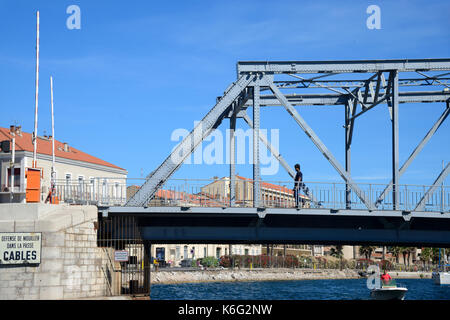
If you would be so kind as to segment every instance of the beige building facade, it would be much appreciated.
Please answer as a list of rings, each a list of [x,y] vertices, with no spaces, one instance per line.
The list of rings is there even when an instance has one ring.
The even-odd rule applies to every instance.
[[[179,267],[182,260],[191,259],[193,260],[208,257],[214,257],[218,259],[223,256],[231,255],[230,254],[230,245],[226,244],[154,244],[152,247],[152,257],[160,261],[164,261],[172,267]],[[231,253],[234,255],[261,255],[261,245],[253,245],[233,244],[231,247]]]
[[[98,201],[108,201],[112,204],[118,204],[126,200],[126,183],[127,171],[119,167],[83,152],[68,145],[55,140],[55,174],[57,194],[61,202],[71,203],[82,200],[94,203]],[[0,152],[0,202],[26,202],[26,197],[27,180],[26,176],[27,168],[32,168],[33,156],[33,146],[31,142],[31,134],[15,129],[15,156],[14,167],[12,171],[12,151],[8,153]],[[50,190],[51,182],[52,155],[51,151],[52,137],[37,137],[37,144],[36,167],[41,170],[41,184],[40,201],[44,202]],[[0,128],[0,140],[12,140],[10,129]],[[11,184],[14,179],[14,185]]]

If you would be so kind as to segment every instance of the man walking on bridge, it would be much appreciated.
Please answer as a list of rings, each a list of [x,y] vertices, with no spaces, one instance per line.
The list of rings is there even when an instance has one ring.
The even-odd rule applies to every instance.
[[[300,189],[304,189],[305,187],[304,183],[303,182],[303,175],[301,171],[300,170],[300,164],[295,164],[296,175],[294,179],[294,187],[293,192],[294,190],[294,195],[296,203],[296,207],[299,207],[299,199],[300,195],[299,193]],[[303,203],[303,198],[302,200],[302,205]]]

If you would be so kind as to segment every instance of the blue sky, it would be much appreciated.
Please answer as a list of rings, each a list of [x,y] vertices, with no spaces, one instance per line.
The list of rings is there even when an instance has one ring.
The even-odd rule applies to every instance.
[[[240,60],[319,60],[342,59],[439,58],[450,57],[450,3],[445,1],[185,1],[164,3],[153,1],[116,2],[108,1],[36,1],[0,1],[0,28],[2,36],[0,47],[0,126],[7,127],[15,122],[28,132],[33,132],[34,110],[35,52],[35,12],[39,8],[41,21],[40,62],[39,133],[51,133],[49,76],[54,76],[56,139],[127,169],[130,177],[144,176],[157,167],[169,154],[175,143],[169,139],[176,128],[192,129],[195,120],[199,120],[213,107],[215,100],[236,77],[236,62]],[[390,122],[386,105],[381,105],[357,119],[353,144],[352,174],[358,181],[384,183],[390,180],[391,165]],[[280,151],[290,164],[301,163],[305,181],[341,181],[337,174],[284,109],[263,109],[261,127],[280,129]],[[404,161],[443,111],[444,104],[401,104],[400,109],[400,165]],[[431,184],[441,170],[442,160],[450,161],[450,128],[447,120],[401,179],[401,183]],[[344,160],[343,108],[330,107],[297,107],[300,113],[342,164]],[[177,178],[208,178],[228,175],[227,165],[185,165],[173,176]],[[381,7],[381,30],[369,30],[366,26],[366,9],[371,3]],[[74,3],[81,8],[81,30],[69,30],[66,26],[66,8]],[[281,167],[277,175],[262,177],[267,180],[291,180]],[[251,165],[237,167],[238,174],[251,177]],[[221,127],[224,131],[229,126],[226,119]],[[247,128],[242,120],[237,127]]]

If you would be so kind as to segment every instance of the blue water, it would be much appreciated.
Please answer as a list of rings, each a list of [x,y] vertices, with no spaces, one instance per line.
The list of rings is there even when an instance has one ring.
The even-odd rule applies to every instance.
[[[234,300],[337,300],[370,300],[370,293],[366,285],[366,279],[328,280],[275,281],[239,282],[223,282],[201,283],[175,284],[166,285],[162,284],[156,284],[151,286],[151,299],[154,300]],[[397,279],[397,285],[409,288],[404,300],[450,300],[450,285],[444,286],[435,285],[431,279]]]

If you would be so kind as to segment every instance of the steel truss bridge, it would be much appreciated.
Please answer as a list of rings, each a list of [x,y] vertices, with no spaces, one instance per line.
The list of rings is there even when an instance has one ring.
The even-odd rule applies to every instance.
[[[123,206],[99,207],[100,216],[106,219],[122,216],[138,216],[143,238],[154,243],[196,242],[257,243],[321,243],[450,246],[450,194],[447,187],[441,186],[450,171],[450,163],[438,174],[433,184],[423,191],[414,203],[407,206],[399,179],[447,118],[450,111],[450,59],[409,59],[403,60],[305,61],[245,61],[237,63],[237,78],[217,100],[215,105],[191,132],[153,172],[149,174],[135,194],[129,198]],[[345,206],[325,207],[311,190],[305,192],[311,202],[310,208],[268,208],[261,196],[261,186],[259,152],[259,139],[263,142],[292,178],[295,174],[293,168],[269,142],[265,135],[260,131],[260,111],[267,107],[283,107],[342,178],[345,185]],[[230,150],[229,195],[222,207],[170,206],[148,206],[158,191],[164,187],[174,173],[208,135],[225,120],[229,118],[230,138]],[[359,117],[377,107],[382,108],[387,106],[391,121],[391,137],[392,180],[375,196],[353,180],[351,173],[351,148],[355,125]],[[400,103],[438,103],[443,105],[442,113],[404,163],[399,163],[399,107]],[[343,108],[345,137],[342,142],[345,149],[345,163],[341,164],[296,109],[301,106],[332,106]],[[253,184],[252,204],[249,208],[236,205],[235,133],[237,119],[243,119],[253,130]],[[427,203],[439,193],[440,204],[431,210],[427,209]],[[361,206],[355,206],[353,200],[356,196]]]

